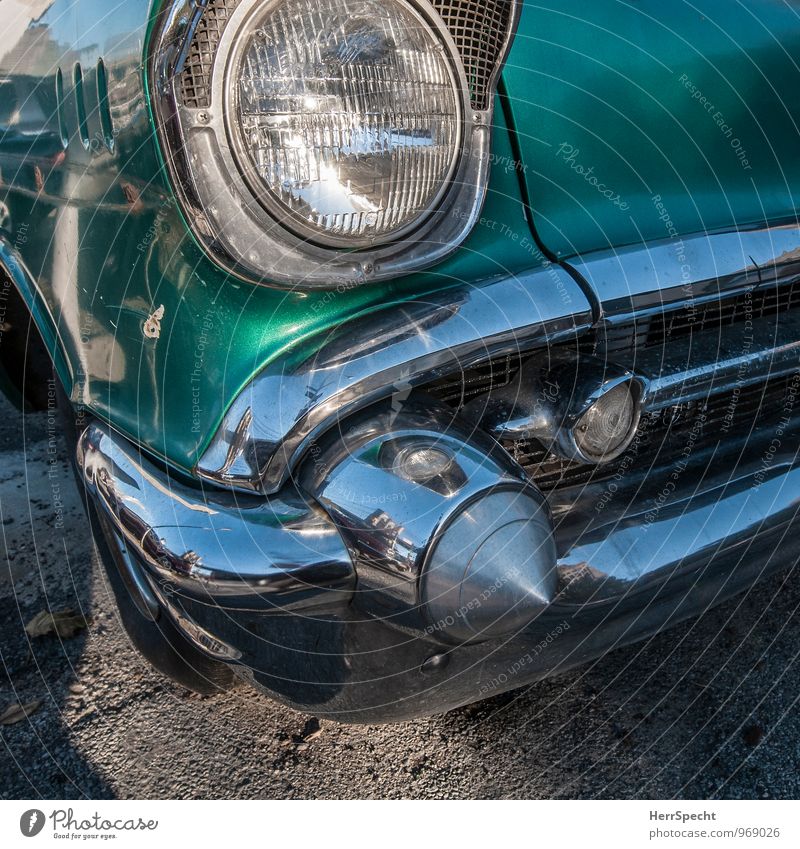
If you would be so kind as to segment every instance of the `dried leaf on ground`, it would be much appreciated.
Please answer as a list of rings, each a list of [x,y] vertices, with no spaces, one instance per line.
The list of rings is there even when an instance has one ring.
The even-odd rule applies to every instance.
[[[0,717],[0,726],[6,726],[15,724],[24,720],[37,711],[42,703],[39,699],[25,704],[15,703],[9,705]]]
[[[55,612],[41,611],[25,626],[26,633],[31,637],[37,637],[55,634],[64,639],[72,638],[89,625],[87,619],[81,614],[69,609]]]

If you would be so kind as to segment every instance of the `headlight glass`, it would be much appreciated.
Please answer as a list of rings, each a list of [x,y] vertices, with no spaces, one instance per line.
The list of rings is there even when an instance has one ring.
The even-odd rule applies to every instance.
[[[446,188],[456,162],[460,141],[460,98],[446,50],[434,29],[404,0],[277,0],[251,18],[233,55],[229,73],[235,74],[228,111],[229,131],[252,189],[272,214],[294,227],[300,237],[331,245],[366,246],[401,236],[430,213]]]

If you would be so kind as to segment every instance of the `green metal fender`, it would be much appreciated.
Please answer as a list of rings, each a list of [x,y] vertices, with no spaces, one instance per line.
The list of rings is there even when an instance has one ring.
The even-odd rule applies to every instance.
[[[494,131],[496,165],[482,222],[459,252],[435,270],[396,282],[340,292],[292,293],[231,278],[210,261],[189,234],[164,174],[146,96],[146,42],[157,8],[142,0],[113,7],[101,0],[56,0],[17,32],[17,43],[0,58],[3,87],[0,93],[0,169],[3,181],[0,197],[8,210],[3,242],[4,265],[28,268],[27,285],[20,286],[54,355],[62,355],[68,365],[64,377],[74,400],[176,467],[191,470],[240,388],[265,365],[294,346],[388,302],[438,290],[463,282],[516,273],[544,262],[527,225],[508,133],[500,116]]]
[[[74,400],[176,467],[191,470],[242,386],[266,365],[298,345],[382,305],[467,282],[516,273],[547,262],[536,247],[524,209],[528,202],[537,232],[550,252],[564,258],[602,248],[792,217],[797,206],[799,72],[794,60],[800,41],[799,4],[769,0],[642,2],[527,3],[501,87],[507,99],[496,111],[492,179],[481,222],[456,254],[433,270],[396,281],[343,292],[292,293],[239,281],[220,270],[192,240],[166,179],[147,100],[146,60],[149,36],[160,5],[144,0],[44,0],[30,4],[30,20],[12,22],[0,51],[0,260],[25,298]]]

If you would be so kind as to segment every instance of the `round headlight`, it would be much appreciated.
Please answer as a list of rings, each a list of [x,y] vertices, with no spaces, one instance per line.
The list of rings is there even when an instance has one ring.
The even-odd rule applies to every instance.
[[[271,213],[305,239],[333,246],[362,247],[397,238],[418,225],[435,207],[447,187],[458,157],[462,120],[459,91],[446,48],[433,26],[405,0],[277,0],[258,6],[241,29],[228,66],[227,129],[244,175],[256,196]]]
[[[600,396],[588,409],[574,427],[573,436],[577,448],[585,458],[593,462],[608,461],[616,458],[628,447],[635,435],[639,417],[638,404],[638,384],[629,381],[620,384]]]

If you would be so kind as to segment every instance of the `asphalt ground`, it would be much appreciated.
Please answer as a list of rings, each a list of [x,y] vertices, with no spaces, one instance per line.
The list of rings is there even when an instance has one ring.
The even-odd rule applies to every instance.
[[[568,674],[444,715],[392,726],[344,726],[295,713],[242,686],[222,696],[198,697],[162,679],[133,650],[118,620],[115,605],[95,555],[56,423],[43,413],[24,417],[3,400],[0,404],[0,518],[2,525],[0,584],[1,661],[0,714],[12,703],[35,705],[27,719],[0,727],[0,793],[3,798],[796,798],[800,797],[800,668],[800,590],[796,572],[789,567],[730,602],[641,644],[621,649]],[[74,610],[91,623],[73,638],[27,637],[24,625],[43,610]]]

